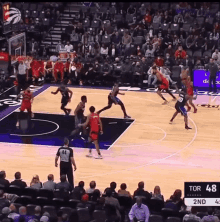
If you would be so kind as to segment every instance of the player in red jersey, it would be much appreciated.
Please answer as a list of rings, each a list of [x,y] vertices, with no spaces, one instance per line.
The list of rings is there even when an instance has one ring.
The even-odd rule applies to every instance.
[[[33,99],[33,95],[30,90],[29,88],[27,89],[23,92],[24,93],[19,94],[17,98],[23,96],[22,102],[20,110],[20,116],[27,108],[28,113],[31,118],[35,117],[34,116],[31,109],[32,107]],[[19,121],[20,117],[17,122],[16,126],[19,127]]]
[[[190,111],[191,109],[192,108],[188,105],[190,104],[194,109],[194,113],[197,113],[197,109],[193,103],[192,101],[193,99],[194,94],[193,89],[193,82],[191,80],[190,76],[188,76],[188,71],[189,73],[188,69],[184,69],[186,70],[183,70],[181,74],[181,78],[182,82],[186,88],[186,92],[189,98],[189,103],[189,104],[186,104],[187,108],[188,108],[187,111]]]
[[[87,119],[85,123],[83,124],[79,124],[79,126],[83,126],[85,129],[89,124],[90,128],[90,132],[88,141],[90,145],[91,141],[92,142],[94,143],[98,154],[98,159],[102,159],[102,156],[100,152],[99,143],[98,141],[99,133],[103,134],[103,132],[102,123],[98,114],[96,113],[95,112],[95,107],[93,106],[92,105],[89,109],[91,113],[87,116]],[[89,149],[89,155],[88,153],[87,157],[92,157],[92,149]]]
[[[157,93],[165,102],[162,104],[164,105],[168,103],[168,102],[163,96],[161,92],[163,90],[165,91],[172,96],[174,101],[176,100],[176,97],[170,92],[169,87],[169,80],[158,70],[156,66],[154,66],[152,67],[153,75],[156,75],[157,78],[160,83],[158,87]]]
[[[64,76],[64,65],[63,63],[60,59],[55,63],[54,68],[54,76],[56,83],[58,80],[58,74],[60,74],[61,80],[61,82],[63,82]]]

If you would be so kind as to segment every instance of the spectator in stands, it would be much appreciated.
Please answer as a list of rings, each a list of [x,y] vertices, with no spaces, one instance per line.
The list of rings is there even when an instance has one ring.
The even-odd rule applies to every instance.
[[[116,60],[115,59],[115,57],[117,57],[119,55],[118,50],[118,48],[117,50],[114,44],[112,44],[109,50],[109,55],[112,61]]]
[[[193,50],[195,45],[195,42],[196,40],[192,34],[190,34],[186,39],[186,45],[187,49],[189,49]]]
[[[98,201],[98,202],[95,207],[95,210],[104,210],[105,201],[105,197],[101,197]]]
[[[118,217],[118,221],[120,221],[121,216],[120,211],[120,205],[118,199],[117,199],[113,197],[112,198],[112,193],[111,189],[107,189],[106,191],[105,204],[106,205],[111,205],[115,207],[117,216]]]
[[[200,58],[197,58],[194,66],[194,69],[204,69],[202,62]]]
[[[55,189],[57,190],[58,188],[58,190],[71,191],[72,189],[72,188],[69,182],[67,182],[66,177],[66,175],[61,175],[60,178],[60,182],[55,185]]]
[[[81,199],[81,202],[77,204],[77,208],[87,208],[91,205],[88,204],[89,199],[89,195],[88,194],[84,194]]]
[[[138,183],[138,187],[137,190],[134,191],[134,196],[133,194],[134,198],[136,196],[145,196],[148,201],[151,197],[151,194],[149,192],[144,190],[144,182],[142,181]]]
[[[189,23],[189,24],[193,23],[194,18],[190,16],[191,15],[187,12],[186,14],[185,12],[184,23]]]
[[[107,189],[111,189],[112,193],[113,198],[114,197],[117,197],[118,195],[115,189],[116,189],[117,185],[116,182],[112,182],[111,181],[110,186],[109,188],[106,188],[104,192],[105,194]]]
[[[136,67],[135,65],[133,73],[132,84],[130,85],[134,85],[135,76],[138,80],[138,86],[142,87],[143,83],[143,68],[140,63],[141,62],[136,62]]]
[[[27,68],[25,64],[24,65],[24,61],[20,60],[22,61],[19,61],[19,63],[17,67],[16,74],[16,80],[17,78],[19,88],[20,88],[24,89],[26,84],[27,74]]]
[[[173,17],[175,18],[173,19],[174,23],[179,24],[180,23],[184,23],[184,21],[183,17],[181,13],[179,13]]]
[[[75,46],[80,42],[80,38],[78,33],[75,32],[75,29],[71,31],[73,32],[70,34],[70,41],[73,46],[74,50],[75,48]]]
[[[14,185],[20,187],[22,189],[24,189],[26,186],[27,188],[27,186],[26,182],[22,181],[21,177],[21,173],[20,172],[16,172],[15,175],[15,180],[10,183],[10,185]]]
[[[34,215],[33,215],[35,219],[37,219],[39,221],[41,217],[41,207],[40,206],[36,206],[34,209]]]
[[[202,222],[209,222],[207,221],[219,222],[220,221],[218,217],[213,215],[213,212],[212,207],[208,207],[207,211],[208,213],[208,215],[203,217],[201,221]]]
[[[155,199],[163,200],[164,202],[164,198],[162,194],[161,196],[161,191],[159,186],[155,186],[154,191],[153,195],[152,193],[152,198],[157,198]]]
[[[19,208],[19,216],[17,217],[15,217],[14,222],[20,222],[21,220],[25,222],[27,222],[35,217],[33,216],[31,216],[27,215],[27,211],[26,207],[22,206]],[[21,219],[24,218],[23,220]]]
[[[187,51],[183,50],[182,46],[179,46],[175,53],[175,58],[177,59],[179,55],[181,59],[185,59],[186,57],[186,52]]]
[[[202,36],[201,34],[198,36],[196,36],[195,43],[195,50],[200,50],[204,51],[205,45],[205,40]]]
[[[68,52],[66,53],[70,53],[73,49],[73,45],[71,44],[70,43],[68,40],[67,45],[65,45],[65,50]]]
[[[131,64],[129,60],[129,57],[127,58],[126,59],[122,66],[122,71],[121,76],[122,74],[121,78],[122,76],[122,82],[124,83],[131,82],[132,73],[133,69]]]
[[[108,47],[104,44],[102,44],[102,46],[100,50],[100,55],[104,58],[106,58],[109,52],[109,51]]]
[[[166,201],[165,208],[171,208],[175,210],[179,211],[184,204],[183,199],[181,197],[182,195],[182,191],[178,189],[177,190],[176,189],[174,193],[170,198],[170,199]]]
[[[83,26],[81,25],[83,24],[79,22],[77,25],[76,29],[75,30],[76,33],[80,34],[81,37],[84,33],[85,32]]]
[[[206,52],[208,50],[214,51],[215,47],[215,41],[213,39],[212,35],[209,35],[209,36],[208,40],[206,37],[205,40],[205,48]]]
[[[122,38],[122,43],[126,51],[128,48],[130,48],[130,44],[132,43],[132,39],[131,36],[130,36],[128,31],[126,31],[125,30],[124,35]]]
[[[155,49],[156,49],[155,45],[149,45],[147,50],[145,52],[145,57],[154,57],[155,56],[154,52],[155,54]]]
[[[4,191],[2,190],[0,190],[0,212],[2,212],[2,209],[5,207],[9,207],[10,204],[8,200],[6,199],[5,199],[4,195]]]
[[[219,37],[219,32],[216,32],[216,30],[214,28],[212,34],[213,35],[213,39],[215,42],[218,41]]]
[[[161,16],[159,12],[157,12],[155,16],[153,18],[153,23],[159,23],[160,25],[161,21]]]
[[[75,187],[72,193],[73,193],[74,197],[79,200],[81,200],[82,197],[85,193],[84,185],[84,181],[80,181],[78,185],[78,186]]]
[[[0,171],[0,185],[2,185],[6,188],[8,188],[10,184],[8,180],[4,178],[6,178],[6,172],[4,171]]]
[[[169,53],[166,53],[166,56],[164,60],[164,65],[171,67],[174,65],[174,62],[172,58],[171,58]]]
[[[145,21],[147,24],[151,24],[152,20],[152,16],[150,15],[149,11],[147,11],[145,17],[144,16]]]
[[[216,56],[218,57],[217,61],[220,61],[220,53],[218,49],[215,49],[215,51],[212,55],[213,60]]]
[[[41,183],[38,175],[34,175],[31,181],[30,186],[31,188],[38,189],[42,188],[42,183]]]
[[[209,62],[209,58],[206,54],[205,56],[202,60],[204,66],[207,66]]]
[[[127,9],[127,13],[131,15],[134,15],[136,12],[136,8],[134,8],[133,4],[130,4],[129,8]]]
[[[130,192],[125,189],[127,189],[127,185],[124,183],[122,183],[119,190],[118,189],[118,193],[119,195],[131,197],[131,196]]]
[[[96,182],[95,181],[91,181],[90,184],[90,188],[86,190],[86,193],[89,194],[93,193],[96,187]]]
[[[190,56],[186,55],[186,59],[183,60],[183,66],[185,66],[189,68],[191,71],[192,69],[194,64],[192,59],[188,57]],[[209,62],[209,61],[208,60],[208,62]]]
[[[52,192],[55,188],[56,183],[54,181],[54,175],[53,174],[49,174],[48,177],[48,182],[47,180],[44,184],[43,182],[43,188],[48,190],[52,190]]]
[[[97,189],[96,188],[92,194],[90,200],[91,198],[91,201],[97,202],[100,198],[101,197],[101,193],[100,190]]]
[[[143,4],[141,4],[141,6],[138,11],[142,17],[143,16],[146,14],[146,6]]]
[[[56,51],[58,55],[60,51],[65,50],[65,48],[64,43],[63,45],[59,39],[58,45],[57,43],[56,50]]]
[[[199,222],[201,221],[201,218],[197,216],[196,217],[197,212],[197,208],[193,206],[192,205],[191,212],[190,214],[186,214],[183,218],[183,222],[187,222],[187,221],[191,220]]]
[[[149,220],[150,213],[148,208],[147,205],[143,204],[142,203],[142,198],[140,197],[139,196],[136,200],[136,202],[132,207],[129,213],[129,217],[130,221],[133,221],[148,222]]]
[[[10,210],[10,214],[9,212],[8,218],[10,218],[14,220],[15,218],[19,216],[20,215],[16,213],[16,208],[14,204],[10,204],[9,208]]]

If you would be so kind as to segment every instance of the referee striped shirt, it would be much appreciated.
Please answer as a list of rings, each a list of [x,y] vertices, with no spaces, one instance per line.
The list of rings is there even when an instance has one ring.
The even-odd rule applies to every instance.
[[[71,148],[67,147],[63,146],[65,147],[60,147],[58,150],[56,155],[59,156],[60,156],[60,161],[63,162],[71,164],[71,162],[70,158],[73,157],[73,150]]]

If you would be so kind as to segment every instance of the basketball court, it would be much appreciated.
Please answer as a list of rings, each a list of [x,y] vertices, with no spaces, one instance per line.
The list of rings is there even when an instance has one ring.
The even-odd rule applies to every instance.
[[[207,103],[212,104],[211,108],[199,106],[197,115],[189,111],[189,125],[194,129],[186,131],[184,127],[183,117],[179,114],[172,125],[168,124],[174,112],[174,103],[169,95],[164,94],[170,103],[163,106],[162,101],[155,92],[143,92],[130,88],[125,91],[125,96],[119,96],[125,105],[127,112],[133,119],[124,121],[120,106],[113,105],[111,109],[104,111],[101,115],[104,127],[104,135],[100,139],[103,159],[85,158],[88,150],[84,149],[84,143],[80,138],[75,141],[71,142],[78,170],[74,173],[75,185],[81,180],[85,180],[85,187],[88,188],[90,180],[96,180],[97,188],[102,191],[113,181],[118,182],[117,190],[122,182],[127,183],[127,190],[133,193],[139,181],[144,181],[146,190],[153,191],[155,185],[159,185],[166,200],[178,188],[183,190],[185,181],[218,181],[220,167],[219,163],[220,157],[219,147],[220,139],[219,134],[220,118],[220,111],[217,107],[220,103],[220,98],[217,94],[209,95],[200,92],[195,103],[201,105]],[[15,171],[20,171],[24,180],[29,184],[34,174],[38,174],[42,182],[47,181],[47,175],[51,173],[55,174],[55,181],[59,181],[59,168],[54,167],[54,160],[58,148],[62,143],[63,136],[74,128],[74,110],[79,102],[82,95],[87,95],[87,101],[85,115],[89,114],[89,108],[92,104],[98,110],[107,105],[107,98],[110,90],[89,88],[69,87],[73,92],[72,101],[66,107],[73,109],[69,118],[65,117],[63,112],[60,108],[61,94],[52,95],[50,91],[55,91],[57,87],[46,85],[33,90],[35,96],[33,106],[35,117],[32,121],[33,125],[29,134],[16,131],[16,114],[19,104],[1,97],[0,106],[11,104],[0,116],[0,139],[1,143],[0,156],[1,168],[6,171],[7,179],[13,180]],[[97,155],[94,149],[93,156]],[[15,95],[9,95],[10,99]]]

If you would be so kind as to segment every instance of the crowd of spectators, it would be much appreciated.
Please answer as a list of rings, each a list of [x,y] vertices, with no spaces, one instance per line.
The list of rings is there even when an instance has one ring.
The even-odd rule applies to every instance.
[[[102,192],[98,189],[95,181],[91,181],[87,190],[84,181],[80,181],[77,186],[72,189],[65,176],[61,175],[59,183],[55,183],[53,174],[49,174],[47,182],[41,183],[38,175],[34,175],[29,186],[21,178],[21,172],[15,172],[15,179],[10,182],[6,179],[6,175],[5,171],[0,171],[0,221],[7,222],[19,222],[23,221],[28,222],[41,222],[56,221],[60,222],[97,221],[119,221],[143,221],[147,222],[151,220],[161,222],[165,219],[174,216],[176,220],[185,222],[189,221],[210,221],[219,222],[219,208],[194,207],[190,208],[185,205],[181,190],[177,189],[169,199],[165,201],[159,186],[155,186],[154,191],[150,192],[144,189],[144,181],[138,182],[138,187],[134,192],[132,196],[128,190],[126,183],[122,183],[117,192],[117,183],[113,182]]]
[[[141,87],[145,86],[150,87],[151,83],[146,84],[149,76],[148,70],[154,63],[158,66],[170,71],[171,78],[180,83],[180,78],[181,68],[184,66],[189,68],[191,77],[194,69],[204,69],[212,57],[218,66],[220,65],[220,41],[219,36],[220,26],[219,24],[220,20],[219,3],[202,2],[182,3],[154,3],[150,4],[142,2],[128,3],[123,2],[101,3],[95,3],[92,7],[84,6],[75,16],[67,27],[56,47],[56,52],[50,52],[48,45],[42,48],[39,47],[40,42],[33,38],[27,43],[28,54],[35,60],[52,61],[54,67],[58,60],[65,61],[64,66],[60,68],[57,74],[61,81],[65,79],[66,83],[70,84],[89,85],[110,85],[116,80],[124,84]],[[52,71],[47,79],[47,71],[42,68],[39,76],[49,80],[47,82],[58,81],[57,75]],[[53,10],[53,12],[47,13],[52,15],[57,14],[57,10]],[[66,59],[62,57],[61,53],[65,54],[67,53]],[[29,73],[31,77],[31,70]]]

